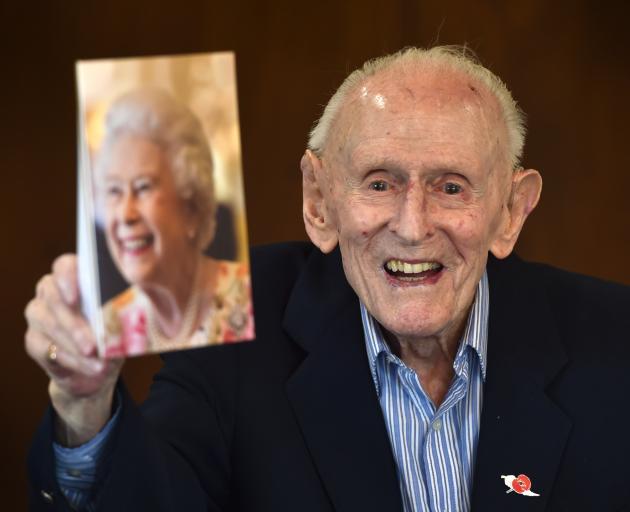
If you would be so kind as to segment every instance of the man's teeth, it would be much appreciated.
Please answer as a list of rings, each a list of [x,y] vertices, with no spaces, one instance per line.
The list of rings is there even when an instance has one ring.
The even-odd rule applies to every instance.
[[[132,251],[141,249],[149,245],[149,238],[137,238],[135,239],[130,239],[122,241],[122,245],[124,249]]]
[[[438,263],[432,262],[414,263],[404,262],[400,260],[390,260],[386,262],[386,268],[393,272],[402,272],[405,274],[416,274],[427,271],[432,270],[438,269],[442,266]]]

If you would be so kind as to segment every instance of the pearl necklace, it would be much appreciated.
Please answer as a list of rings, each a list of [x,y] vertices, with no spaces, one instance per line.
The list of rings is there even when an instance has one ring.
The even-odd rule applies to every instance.
[[[187,303],[182,316],[181,326],[178,332],[174,336],[169,337],[164,334],[157,320],[155,310],[153,305],[149,299],[147,307],[147,323],[149,339],[149,344],[153,352],[168,349],[174,349],[186,344],[193,333],[193,329],[195,321],[198,315],[199,305],[199,295],[197,288],[198,275],[200,274],[199,267],[193,280],[193,291]],[[200,262],[199,266],[203,265]]]

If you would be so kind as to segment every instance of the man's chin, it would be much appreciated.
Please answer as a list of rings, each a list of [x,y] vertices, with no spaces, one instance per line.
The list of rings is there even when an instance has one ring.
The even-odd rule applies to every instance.
[[[391,311],[384,314],[378,314],[374,316],[381,326],[391,335],[399,339],[414,339],[433,338],[440,335],[446,330],[449,323],[448,316],[434,312],[420,311],[417,307],[407,311],[400,309]]]

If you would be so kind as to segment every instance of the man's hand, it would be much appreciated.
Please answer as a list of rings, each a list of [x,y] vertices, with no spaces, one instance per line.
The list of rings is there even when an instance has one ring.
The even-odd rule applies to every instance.
[[[58,441],[67,446],[77,446],[86,442],[96,435],[110,418],[114,388],[124,360],[102,360],[97,357],[95,336],[88,322],[81,312],[77,272],[77,260],[75,255],[63,255],[53,263],[53,272],[43,277],[37,284],[35,298],[29,302],[25,310],[28,327],[25,337],[25,347],[28,354],[50,377],[49,393],[58,417],[56,428]]]

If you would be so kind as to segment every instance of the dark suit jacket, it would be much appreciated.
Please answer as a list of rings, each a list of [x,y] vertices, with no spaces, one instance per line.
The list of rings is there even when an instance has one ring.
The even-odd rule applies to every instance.
[[[122,418],[111,440],[111,452],[96,492],[100,509],[115,511],[289,511],[388,512],[402,509],[399,487],[388,436],[368,367],[357,297],[345,280],[338,252],[324,256],[307,244],[286,244],[253,251],[252,268],[257,338],[254,342],[169,354],[140,413],[123,390]],[[630,502],[630,484],[624,473],[630,469],[630,371],[630,292],[624,287],[509,258],[504,261],[489,261],[490,303],[488,362],[473,494],[473,511],[622,511]],[[54,477],[52,449],[52,415],[49,411],[34,441],[29,462],[33,510],[65,509]],[[528,474],[538,498],[508,493],[500,475]],[[53,504],[47,504],[40,490],[54,494]]]

